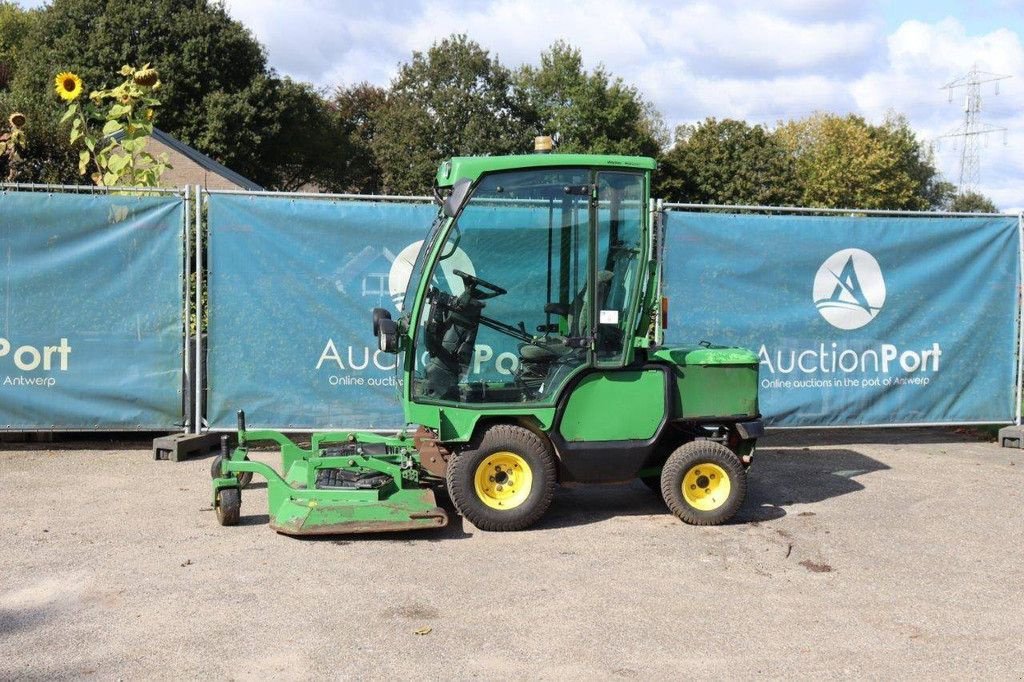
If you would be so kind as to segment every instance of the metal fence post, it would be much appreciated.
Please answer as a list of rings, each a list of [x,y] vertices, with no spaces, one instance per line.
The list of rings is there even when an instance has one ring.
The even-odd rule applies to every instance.
[[[196,387],[194,401],[195,410],[194,415],[194,433],[202,433],[203,427],[203,411],[205,384],[203,377],[205,364],[202,349],[202,308],[204,280],[203,275],[202,201],[202,189],[198,183],[195,187],[195,249],[196,277],[195,298],[196,304],[195,367],[195,383]]]
[[[184,191],[183,199],[184,203],[184,228],[183,239],[185,244],[184,287],[183,333],[184,341],[184,349],[183,360],[184,368],[183,425],[183,430],[186,434],[191,431],[193,398],[194,390],[191,345],[190,317],[192,305],[191,278],[193,264],[192,247],[189,232],[191,224],[190,205],[190,186],[186,185]]]
[[[1022,296],[1024,296],[1024,212],[1020,212],[1018,216],[1019,250],[1019,261],[1017,303],[1018,342],[1017,355],[1017,367],[1015,401],[1015,422],[1018,427],[1022,422],[1022,379],[1024,379],[1024,324],[1022,304]]]

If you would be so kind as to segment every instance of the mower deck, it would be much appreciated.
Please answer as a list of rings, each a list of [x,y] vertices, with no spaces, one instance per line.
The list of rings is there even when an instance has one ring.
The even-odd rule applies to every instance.
[[[444,527],[448,522],[448,513],[437,505],[433,490],[421,483],[418,456],[412,448],[412,441],[403,434],[393,437],[367,433],[314,434],[309,450],[303,449],[281,433],[270,431],[246,431],[240,415],[239,447],[228,453],[225,440],[220,458],[213,468],[214,507],[223,526],[238,523],[243,473],[259,474],[267,480],[270,527],[286,535],[311,535],[382,532]],[[271,441],[280,445],[283,475],[265,463],[248,460],[248,445],[258,441]]]

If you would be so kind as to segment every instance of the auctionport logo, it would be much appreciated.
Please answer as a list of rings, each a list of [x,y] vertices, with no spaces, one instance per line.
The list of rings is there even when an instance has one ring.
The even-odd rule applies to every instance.
[[[884,304],[886,296],[885,282],[878,261],[869,252],[854,248],[838,251],[825,260],[817,272],[813,286],[813,300],[820,314],[830,325],[843,330],[853,330],[863,327],[876,317]]]
[[[393,261],[388,278],[389,291],[396,309],[401,313],[401,304],[412,273],[415,262],[424,242],[420,240],[409,245],[403,249]],[[468,256],[462,249],[456,247],[453,251],[443,253],[439,262],[439,273],[444,279],[448,289],[453,295],[460,295],[464,289],[464,284],[461,278],[454,274],[453,270],[460,270],[470,275],[475,275],[475,268]]]

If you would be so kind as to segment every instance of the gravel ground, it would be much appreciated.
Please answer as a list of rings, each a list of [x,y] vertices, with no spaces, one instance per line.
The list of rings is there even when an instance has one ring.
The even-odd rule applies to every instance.
[[[702,529],[683,525],[640,483],[562,489],[539,527],[521,533],[482,533],[458,519],[444,531],[294,540],[266,528],[266,492],[261,482],[243,493],[242,526],[222,529],[210,508],[209,458],[177,463],[152,461],[145,444],[5,445],[0,459],[0,678],[84,677],[165,679],[364,678],[485,678],[540,679],[816,677],[1021,679],[1024,674],[1024,594],[1019,576],[1024,557],[1024,454],[944,429],[774,433],[764,440],[751,475],[749,498],[734,524]]]

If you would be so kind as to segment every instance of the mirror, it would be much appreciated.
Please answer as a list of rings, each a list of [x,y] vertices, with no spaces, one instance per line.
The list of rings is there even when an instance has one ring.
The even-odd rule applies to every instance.
[[[373,333],[375,337],[379,337],[380,322],[385,319],[389,320],[392,319],[389,311],[382,308],[373,308]]]
[[[378,324],[378,347],[380,351],[388,353],[397,353],[399,350],[399,341],[398,326],[396,322],[390,319],[381,319]]]
[[[453,219],[467,196],[472,182],[467,178],[462,178],[455,182],[449,195],[442,205],[442,209],[445,216]]]

